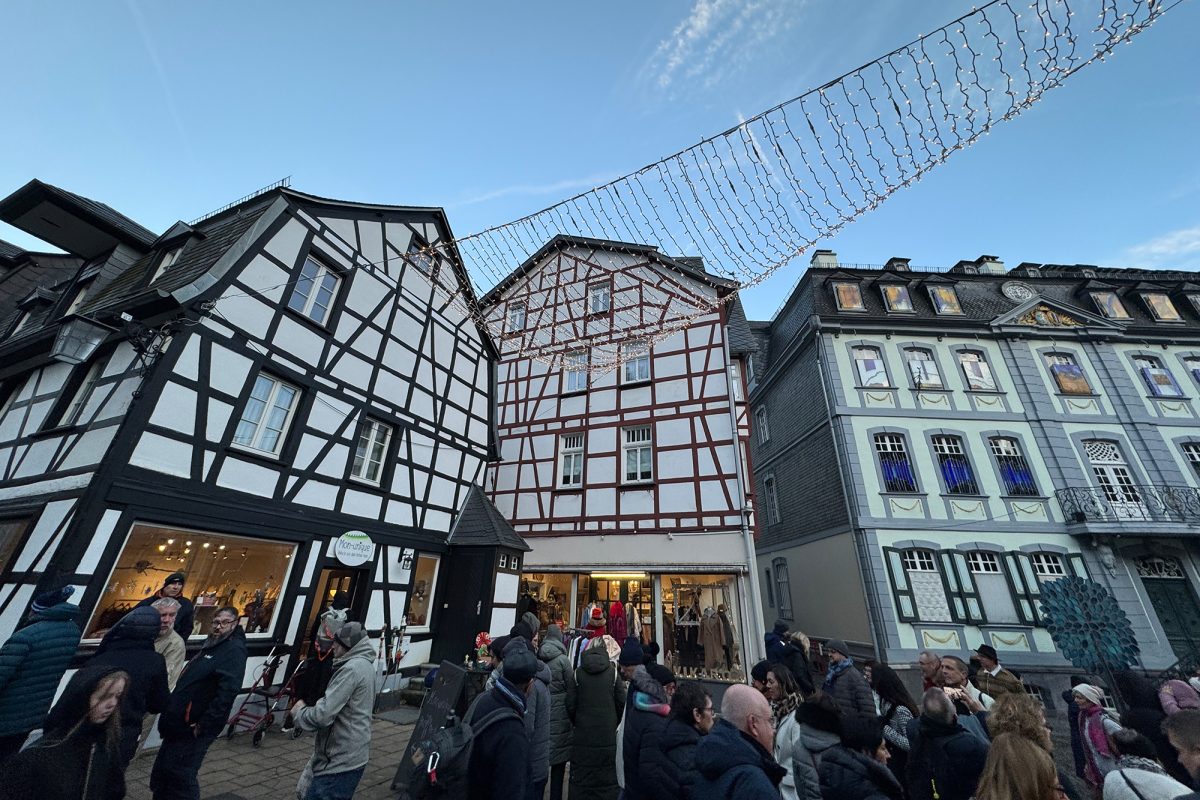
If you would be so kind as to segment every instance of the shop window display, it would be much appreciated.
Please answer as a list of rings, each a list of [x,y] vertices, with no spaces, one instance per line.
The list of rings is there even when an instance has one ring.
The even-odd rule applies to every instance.
[[[664,628],[662,646],[667,658],[667,663],[677,675],[690,678],[702,678],[740,682],[744,678],[746,670],[742,662],[742,649],[738,627],[739,614],[735,576],[714,574],[661,575]]]
[[[97,639],[139,602],[159,589],[165,577],[175,572],[183,572],[187,577],[184,593],[196,605],[192,636],[207,635],[212,617],[218,608],[228,605],[238,608],[242,615],[240,622],[248,634],[271,633],[277,617],[277,602],[295,556],[296,545],[207,532],[150,525],[138,523],[133,526],[95,611],[85,630],[87,639]]]
[[[423,629],[428,630],[430,626],[430,617],[440,561],[438,556],[423,554],[417,556],[412,583],[412,588],[407,615],[407,624],[410,631]]]
[[[567,573],[524,573],[521,578],[521,590],[519,595],[516,615],[518,619],[527,611],[534,613],[538,618],[542,632],[549,624],[556,624],[565,629],[571,627],[571,597],[572,575]]]

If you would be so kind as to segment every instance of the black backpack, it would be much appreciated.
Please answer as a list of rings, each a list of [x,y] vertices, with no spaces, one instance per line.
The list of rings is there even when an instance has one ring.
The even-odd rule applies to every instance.
[[[409,782],[408,796],[414,800],[465,800],[469,798],[468,769],[473,741],[490,726],[506,719],[522,719],[513,708],[498,708],[477,719],[473,719],[474,705],[466,713],[464,720],[460,721],[452,710],[448,715],[445,724],[429,738],[419,743],[413,754],[414,769]]]

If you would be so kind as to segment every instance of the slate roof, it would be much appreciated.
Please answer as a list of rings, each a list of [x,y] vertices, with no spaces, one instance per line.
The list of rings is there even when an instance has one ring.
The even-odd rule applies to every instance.
[[[101,221],[142,245],[148,247],[156,240],[157,236],[151,231],[105,204],[48,184],[42,184],[53,194],[57,194],[81,206]]]
[[[73,278],[83,260],[64,254],[27,252],[6,242],[0,243],[17,252],[11,257],[5,257],[12,265],[0,274],[0,335],[7,331],[17,315],[24,312],[16,305],[40,289],[44,298],[53,299],[55,288]],[[52,302],[40,302],[29,309],[33,314],[30,321],[22,331],[23,335],[38,330],[56,304]]]
[[[483,546],[497,546],[527,551],[533,549],[515,531],[478,485],[472,485],[463,508],[459,513],[448,540],[450,545]]]
[[[759,347],[758,342],[752,333],[739,297],[736,297],[729,302],[728,317],[729,344],[730,352],[738,355],[755,353]]]
[[[23,249],[6,241],[0,239],[0,259],[11,262],[16,260],[18,256],[25,252]]]

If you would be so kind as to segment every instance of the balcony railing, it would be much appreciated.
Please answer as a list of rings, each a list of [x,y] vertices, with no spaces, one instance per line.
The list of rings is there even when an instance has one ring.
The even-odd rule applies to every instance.
[[[1055,494],[1068,522],[1169,522],[1200,523],[1200,489],[1187,486],[1152,486],[1131,484],[1104,488],[1088,487],[1072,487],[1056,490]]]

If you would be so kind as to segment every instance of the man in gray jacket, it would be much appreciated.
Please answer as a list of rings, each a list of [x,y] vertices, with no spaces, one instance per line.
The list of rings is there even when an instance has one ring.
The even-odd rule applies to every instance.
[[[375,649],[360,622],[345,623],[335,636],[333,647],[334,664],[332,677],[323,697],[310,707],[298,700],[291,710],[292,717],[298,729],[317,732],[313,755],[309,763],[313,777],[305,796],[307,800],[348,800],[352,798],[368,762],[372,725]]]

